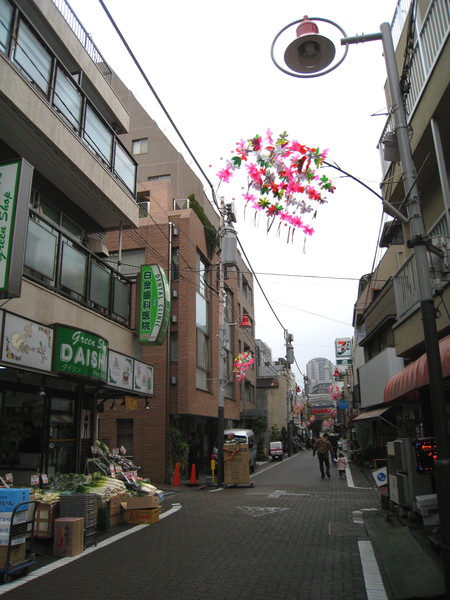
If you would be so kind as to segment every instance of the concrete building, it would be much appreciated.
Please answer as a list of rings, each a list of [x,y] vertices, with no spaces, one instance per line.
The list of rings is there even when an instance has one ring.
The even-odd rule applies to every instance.
[[[13,473],[15,485],[30,485],[30,475],[82,471],[96,439],[97,408],[105,397],[128,394],[142,411],[146,396],[134,386],[133,369],[143,358],[132,329],[132,281],[105,262],[104,233],[118,228],[135,229],[139,223],[136,195],[136,162],[117,136],[129,128],[129,114],[109,84],[109,68],[66,3],[59,3],[61,12],[51,0],[0,1],[0,191],[2,199],[2,299],[1,367],[0,372],[1,413],[0,422],[1,465]],[[126,392],[110,380],[112,355],[126,363],[128,383]]]

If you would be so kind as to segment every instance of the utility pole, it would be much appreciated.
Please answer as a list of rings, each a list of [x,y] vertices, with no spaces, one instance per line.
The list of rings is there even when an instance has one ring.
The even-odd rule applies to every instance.
[[[217,444],[218,453],[217,456],[217,483],[218,487],[222,487],[224,474],[223,459],[224,424],[225,420],[224,409],[225,390],[228,378],[226,373],[227,351],[227,342],[225,328],[225,318],[224,303],[225,299],[224,272],[224,267],[229,266],[236,266],[237,256],[237,234],[232,225],[236,221],[233,204],[229,204],[225,206],[223,197],[221,199],[221,235],[222,239],[221,252],[221,256],[218,266],[218,294],[219,298],[218,319],[219,323],[218,344],[219,349],[218,366],[218,421]]]
[[[290,388],[291,381],[290,374],[290,365],[294,363],[294,352],[292,344],[294,337],[286,329],[285,331],[286,359],[286,371],[287,393],[287,424],[288,446],[288,457],[292,455],[293,438],[292,405],[292,396]]]

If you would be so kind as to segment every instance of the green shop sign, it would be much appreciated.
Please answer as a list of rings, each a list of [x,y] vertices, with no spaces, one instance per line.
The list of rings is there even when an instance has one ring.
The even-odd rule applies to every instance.
[[[108,343],[105,339],[94,334],[86,331],[60,325],[55,326],[54,359],[54,363],[53,370],[59,372],[106,382],[107,378],[108,354]]]
[[[168,282],[164,270],[157,265],[142,265],[140,272],[140,284],[138,292],[138,323],[137,323],[139,338],[139,342],[146,345],[161,345],[166,337],[170,315],[170,295]]]

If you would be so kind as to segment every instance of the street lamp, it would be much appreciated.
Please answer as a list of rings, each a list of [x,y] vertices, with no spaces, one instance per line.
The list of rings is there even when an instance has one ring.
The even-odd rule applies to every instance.
[[[430,397],[437,448],[437,457],[434,468],[441,532],[441,548],[447,594],[450,598],[450,510],[450,446],[445,394],[439,346],[439,341],[430,275],[428,270],[427,247],[432,243],[426,233],[417,179],[408,132],[407,119],[402,97],[390,23],[381,23],[379,33],[348,37],[338,24],[325,19],[305,17],[287,26],[279,32],[272,43],[271,56],[274,63],[281,71],[295,77],[305,78],[324,75],[338,66],[345,58],[350,44],[361,43],[378,40],[382,41],[388,80],[392,101],[394,119],[406,199],[407,216],[411,234],[411,239],[408,244],[413,250],[416,266],[425,345],[429,375],[430,389]],[[324,71],[332,63],[334,56],[324,38],[312,30],[310,21],[324,21],[339,29],[344,36],[341,40],[341,45],[345,46],[344,55],[338,63]],[[296,23],[301,23],[297,30],[297,39],[289,46],[290,50],[286,63],[292,71],[286,70],[277,63],[274,57],[274,46],[281,33]],[[315,59],[310,58],[315,52]]]

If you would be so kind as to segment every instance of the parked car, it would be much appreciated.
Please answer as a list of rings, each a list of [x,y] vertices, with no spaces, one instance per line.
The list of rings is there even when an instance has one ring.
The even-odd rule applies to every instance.
[[[278,441],[274,442],[270,442],[270,454],[272,458],[273,462],[275,460],[282,460],[283,458],[283,446],[281,441]]]

